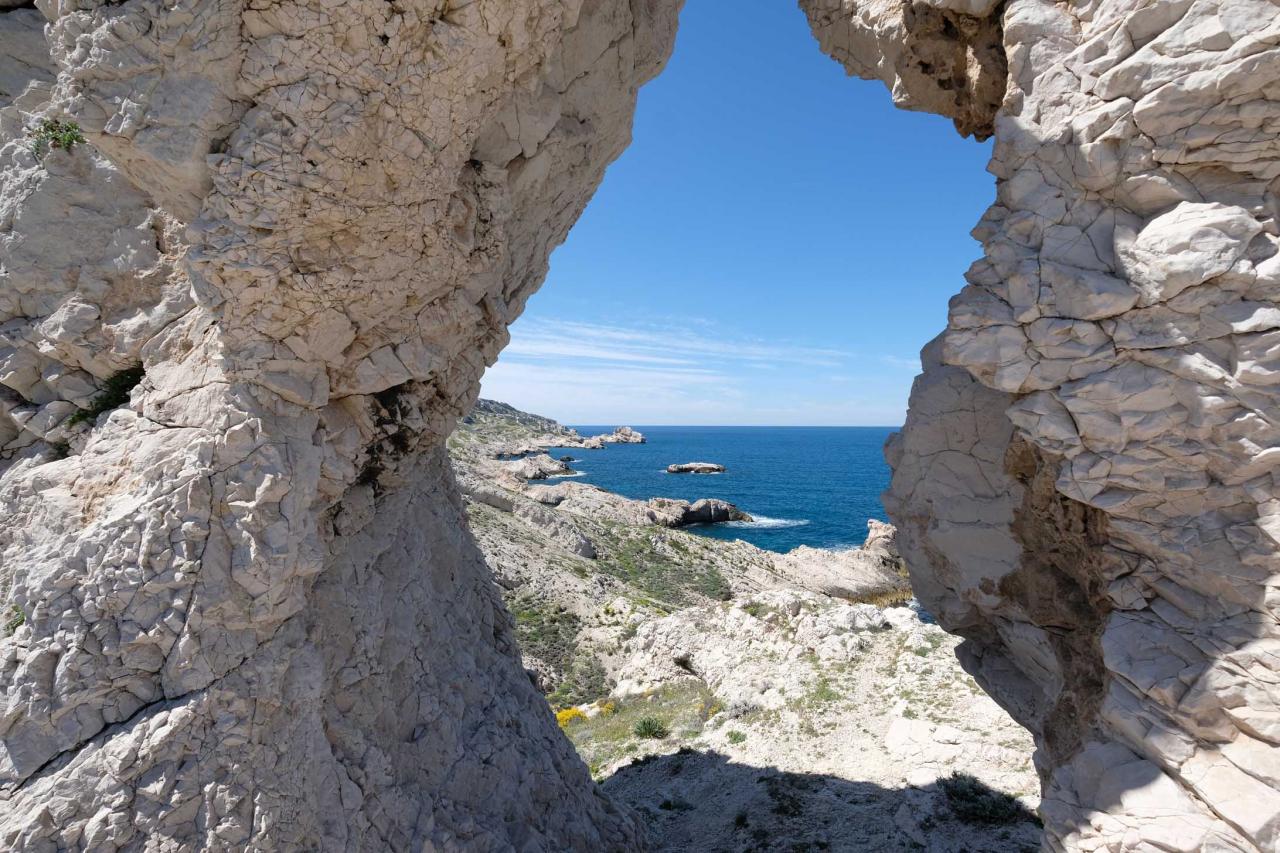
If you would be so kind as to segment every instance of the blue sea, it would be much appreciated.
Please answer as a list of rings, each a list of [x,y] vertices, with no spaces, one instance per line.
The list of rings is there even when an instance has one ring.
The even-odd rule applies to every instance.
[[[690,527],[691,532],[722,539],[742,539],[762,548],[782,553],[800,545],[827,548],[858,547],[865,539],[867,518],[886,519],[879,496],[888,486],[890,473],[881,448],[895,427],[726,427],[636,426],[648,439],[645,445],[607,445],[604,449],[554,448],[548,451],[557,458],[568,454],[576,459],[569,466],[583,475],[578,479],[630,498],[672,497],[692,500],[710,496],[730,501],[757,519],[752,523],[738,522]],[[666,474],[666,465],[696,461],[715,462],[727,467],[723,474]],[[613,425],[572,425],[583,436],[613,431]]]

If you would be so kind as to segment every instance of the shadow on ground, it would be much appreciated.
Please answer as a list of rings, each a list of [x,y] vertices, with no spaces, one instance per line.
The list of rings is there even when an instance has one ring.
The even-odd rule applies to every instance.
[[[1038,851],[1042,832],[1037,818],[1016,800],[960,773],[925,786],[892,789],[868,782],[855,782],[827,775],[795,773],[734,763],[715,751],[699,752],[685,748],[676,753],[635,760],[602,783],[610,795],[637,810],[645,819],[653,850],[710,853],[776,853],[780,851],[929,851],[935,853],[1013,853]]]

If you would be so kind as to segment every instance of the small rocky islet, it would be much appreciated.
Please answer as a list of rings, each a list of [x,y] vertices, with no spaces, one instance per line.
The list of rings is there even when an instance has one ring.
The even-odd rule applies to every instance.
[[[694,474],[713,474],[722,473],[726,470],[725,466],[717,463],[704,462],[673,463],[667,466],[666,472],[670,474],[681,474],[685,473]]]

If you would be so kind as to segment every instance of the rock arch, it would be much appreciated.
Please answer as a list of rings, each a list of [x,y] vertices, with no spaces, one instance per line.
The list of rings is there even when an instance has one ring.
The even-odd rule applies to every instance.
[[[1,13],[0,176],[1,552],[8,636],[0,646],[0,844],[7,848],[632,849],[641,841],[631,817],[600,797],[519,667],[509,623],[468,534],[441,446],[559,243],[628,139],[636,89],[666,61],[675,31],[677,0],[200,0],[44,0]],[[1277,7],[1268,0],[803,0],[822,47],[858,74],[885,80],[898,104],[953,116],[961,132],[996,135],[997,201],[974,232],[985,246],[917,383],[907,428],[892,447],[891,512],[903,528],[917,588],[949,627],[966,635],[966,664],[1039,738],[1049,844],[1067,848],[1114,843],[1268,849],[1276,844],[1277,784],[1273,338],[1280,328],[1275,181],[1280,172]],[[25,127],[31,114],[74,118],[93,145],[33,152]],[[52,64],[36,49],[43,14]]]

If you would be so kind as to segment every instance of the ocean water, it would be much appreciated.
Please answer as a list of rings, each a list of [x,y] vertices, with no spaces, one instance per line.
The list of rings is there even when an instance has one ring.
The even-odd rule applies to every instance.
[[[711,497],[730,501],[756,519],[754,523],[735,522],[691,527],[691,532],[722,539],[742,539],[764,549],[783,552],[800,545],[828,548],[856,547],[865,540],[867,518],[886,519],[880,497],[891,476],[881,448],[894,427],[696,427],[636,426],[648,439],[644,445],[608,445],[604,449],[552,448],[552,456],[571,455],[576,461],[569,466],[583,474],[579,479],[630,498],[672,497],[690,500]],[[715,462],[727,466],[723,474],[666,474],[666,465],[695,461]],[[612,431],[613,425],[572,425],[582,436]]]

